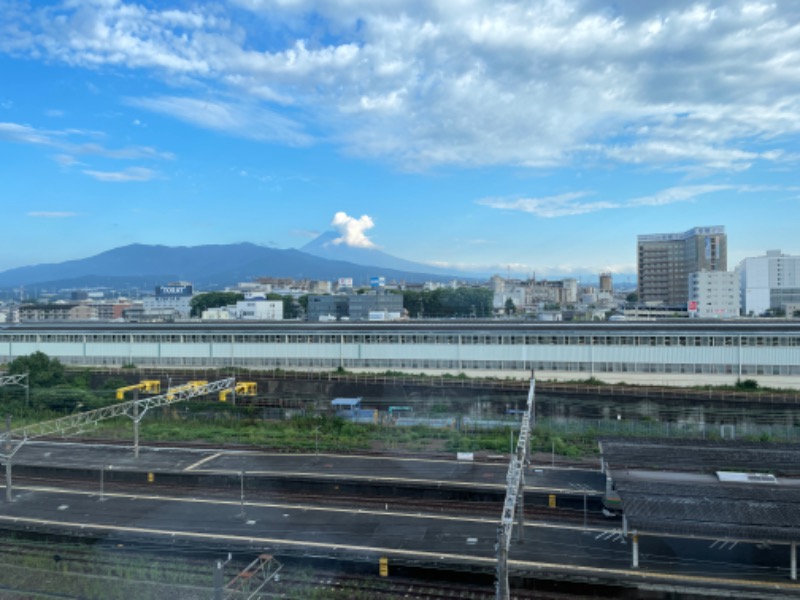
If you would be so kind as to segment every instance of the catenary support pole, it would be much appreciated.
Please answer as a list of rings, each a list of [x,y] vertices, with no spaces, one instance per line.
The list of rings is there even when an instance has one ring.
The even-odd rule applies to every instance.
[[[524,505],[524,489],[525,485],[524,472],[524,465],[520,475],[519,491],[516,511],[517,509],[517,543],[524,543],[525,538]]]
[[[791,559],[790,579],[794,581],[797,580],[797,553],[796,542],[792,542],[790,547]]]
[[[223,563],[220,559],[215,562],[214,574],[213,572],[214,597],[213,595],[214,600],[223,600],[223,586],[224,582],[223,573]]]
[[[583,501],[583,528],[585,532],[587,528],[587,492],[584,488]]]
[[[510,596],[510,592],[508,578],[508,548],[501,540],[505,539],[504,527],[501,524],[498,530],[498,538],[497,561],[498,567],[497,571],[496,592],[496,600],[509,600]]]
[[[517,443],[517,447],[510,460],[507,476],[507,483],[506,494],[501,519],[497,531],[496,556],[497,560],[496,575],[496,593],[495,600],[509,600],[510,594],[508,563],[510,546],[514,525],[518,522],[517,540],[522,542],[524,538],[524,473],[527,466],[527,448],[530,437],[530,428],[535,390],[535,381],[532,377],[529,390],[527,408],[520,424],[520,433]]]
[[[638,533],[634,530],[632,537],[633,542],[632,545],[632,568],[639,568],[639,540]]]
[[[5,452],[7,457],[5,466],[6,486],[6,501],[10,503],[13,501],[12,477],[12,468],[11,445],[12,444],[8,443],[5,446]],[[11,414],[6,414],[6,427],[7,439],[10,440],[11,422]]]
[[[8,455],[5,466],[6,484],[6,501],[10,503],[13,501],[12,486],[12,459]]]
[[[243,469],[240,473],[240,505],[241,509],[240,511],[240,515],[243,519],[245,516],[244,493],[244,479],[245,473]]]
[[[134,399],[133,412],[134,436],[134,457],[138,459],[139,457],[139,426],[140,424],[138,399],[139,391],[137,388],[134,392],[133,401]]]

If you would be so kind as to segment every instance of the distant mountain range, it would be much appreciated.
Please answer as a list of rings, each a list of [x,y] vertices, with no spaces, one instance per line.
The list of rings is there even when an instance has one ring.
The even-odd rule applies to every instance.
[[[300,251],[325,259],[349,262],[361,265],[401,271],[443,275],[451,279],[454,277],[453,272],[443,269],[398,258],[374,248],[358,248],[335,243],[336,239],[340,238],[340,233],[329,231],[320,235],[300,249]],[[478,277],[478,274],[468,274],[470,278]]]
[[[50,289],[105,287],[117,289],[147,288],[173,281],[183,280],[192,282],[197,289],[217,289],[262,277],[272,277],[319,280],[335,280],[341,277],[353,278],[355,285],[367,285],[371,277],[382,276],[388,281],[408,282],[439,281],[466,278],[436,268],[396,258],[377,250],[346,248],[331,243],[337,234],[326,233],[305,246],[302,250],[269,248],[249,243],[187,247],[173,247],[135,244],[110,250],[88,258],[57,263],[15,268],[0,273],[0,288],[36,287]]]

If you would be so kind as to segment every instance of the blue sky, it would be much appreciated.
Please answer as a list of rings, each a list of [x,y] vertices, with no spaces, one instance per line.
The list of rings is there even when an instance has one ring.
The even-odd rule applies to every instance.
[[[342,243],[375,247],[404,259],[457,268],[549,276],[610,271],[620,274],[634,273],[636,234],[685,231],[693,226],[724,225],[728,233],[729,265],[772,248],[799,255],[800,183],[798,175],[800,125],[800,3],[789,1],[672,2],[553,0],[538,2],[490,0],[219,0],[215,2],[84,0],[56,2],[0,0],[0,193],[4,228],[0,269],[81,258],[130,243],[189,245],[251,242],[283,248],[299,247],[332,227],[342,232]]]

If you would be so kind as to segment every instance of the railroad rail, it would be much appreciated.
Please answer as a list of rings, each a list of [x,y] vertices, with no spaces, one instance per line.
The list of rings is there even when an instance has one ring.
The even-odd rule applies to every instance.
[[[435,504],[428,499],[417,499],[400,496],[389,498],[378,496],[338,494],[319,494],[283,490],[279,491],[255,488],[247,490],[244,506],[266,502],[291,504],[301,506],[361,507],[375,511],[390,510],[394,512],[401,510],[416,514],[456,514],[465,516],[494,518],[502,511],[502,502],[500,498],[494,501],[439,500]],[[524,507],[525,519],[577,525],[583,523],[588,526],[608,526],[608,520],[600,512],[561,507],[552,508],[541,505],[532,505],[528,502]],[[26,474],[16,476],[17,486],[46,488],[66,487],[87,492],[98,492],[97,481],[48,475],[44,477]],[[134,493],[143,489],[153,492],[154,484],[116,481],[104,481],[103,493]],[[197,487],[158,483],[158,494],[176,497],[196,498],[198,494]],[[202,494],[210,499],[231,499],[233,489],[204,487]]]
[[[264,591],[265,597],[277,597],[297,599],[307,595],[329,592],[343,598],[360,594],[376,600],[393,600],[400,598],[411,600],[490,600],[494,595],[490,585],[449,580],[447,572],[440,571],[436,579],[429,574],[424,579],[390,573],[388,577],[348,572],[344,563],[341,570],[315,568],[311,574],[299,563],[290,563],[283,570],[279,581],[272,582]],[[15,539],[11,544],[0,544],[0,565],[11,567],[39,562],[53,564],[54,569],[67,571],[74,577],[108,577],[120,567],[120,559],[152,557],[160,562],[162,554],[150,544],[141,549],[133,545],[124,549],[117,549],[111,554],[90,548]],[[168,575],[183,582],[197,581],[195,584],[148,581],[148,584],[160,584],[193,597],[209,597],[211,588],[200,583],[209,580],[211,561],[193,555],[184,555],[178,552],[177,561],[169,566]],[[87,598],[82,592],[73,594],[62,587],[62,592],[57,594],[22,586],[20,582],[16,585],[0,585],[0,589],[26,597]],[[515,589],[512,598],[519,600],[537,599],[544,600],[571,600],[584,597],[576,594],[537,590]],[[245,568],[240,557],[228,566],[227,571]],[[246,596],[231,594],[230,598],[245,598]]]
[[[215,379],[233,372],[247,374],[248,378],[261,382],[270,381],[311,381],[369,386],[447,388],[470,390],[490,390],[498,392],[525,393],[529,382],[524,379],[501,379],[449,376],[389,376],[377,374],[351,373],[339,373],[327,371],[254,371],[239,369],[181,369],[141,368],[129,371],[137,376],[157,378],[160,373],[165,380],[169,374],[174,380],[183,377],[189,379],[195,378],[200,374],[209,379]],[[552,382],[537,380],[537,389],[542,394],[637,398],[665,400],[709,400],[717,402],[775,404],[800,405],[800,392],[766,391],[743,391],[711,388],[707,389],[655,386],[634,386],[577,382]],[[120,377],[119,369],[93,369],[92,372],[100,376]]]

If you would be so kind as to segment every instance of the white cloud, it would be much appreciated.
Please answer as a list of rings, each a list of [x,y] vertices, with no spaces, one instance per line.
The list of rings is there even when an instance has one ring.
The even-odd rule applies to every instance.
[[[578,215],[614,208],[619,208],[619,204],[613,202],[603,201],[584,202],[579,200],[589,195],[589,192],[575,192],[558,195],[538,198],[521,198],[513,199],[491,198],[478,200],[477,204],[488,206],[492,208],[530,213],[540,217],[547,218]]]
[[[459,262],[437,261],[429,261],[425,264],[441,268],[472,273],[494,273],[502,277],[523,278],[534,276],[538,281],[549,277],[579,275],[590,273],[606,272],[630,274],[636,272],[636,264],[595,265],[566,263],[554,266],[547,266],[516,262],[500,263]]]
[[[725,191],[747,192],[764,191],[761,187],[706,184],[708,185],[676,186],[662,190],[652,195],[617,201],[582,201],[591,194],[585,191],[538,198],[489,198],[477,200],[475,203],[497,209],[530,213],[542,218],[550,218],[579,215],[610,209],[627,209],[645,206],[661,206],[681,202],[691,201],[700,196]]]
[[[291,235],[297,237],[309,239],[314,239],[320,236],[320,231],[308,230],[304,230],[296,229],[289,232]]]
[[[207,100],[184,97],[163,96],[150,98],[128,98],[128,103],[138,107],[168,115],[201,127],[222,132],[241,137],[263,141],[275,141],[294,146],[304,145],[311,142],[311,137],[302,132],[299,124],[272,111],[252,104],[243,104],[239,102],[227,102],[219,100]]]
[[[630,207],[641,206],[658,206],[693,200],[699,196],[716,192],[733,190],[738,189],[743,190],[735,186],[727,185],[697,185],[693,186],[681,186],[669,188],[652,195],[633,199],[628,201],[626,205]]]
[[[341,235],[341,237],[334,239],[333,243],[338,245],[343,244],[347,246],[361,248],[376,248],[375,244],[365,235],[365,231],[374,227],[374,223],[371,217],[364,215],[357,219],[349,216],[344,212],[337,212],[334,216],[331,224]]]
[[[6,122],[0,122],[0,140],[29,144],[44,145],[56,145],[52,133],[41,131],[29,126]]]
[[[140,106],[211,129],[253,139],[295,145],[310,142],[308,131],[321,131],[353,154],[385,157],[412,169],[444,164],[542,166],[565,165],[586,154],[612,161],[691,170],[742,170],[759,161],[786,160],[781,148],[800,134],[800,69],[795,48],[800,47],[800,4],[787,0],[759,3],[748,0],[599,3],[573,0],[539,2],[482,0],[383,0],[232,0],[256,16],[220,3],[197,4],[185,9],[159,9],[159,3],[71,2],[27,12],[12,4],[12,17],[0,25],[0,50],[82,67],[148,70],[164,77],[176,88],[203,89],[210,101],[191,97],[191,91],[133,101]]]
[[[83,173],[100,181],[109,182],[149,181],[157,176],[157,173],[151,169],[139,167],[131,167],[123,170],[110,172],[108,171],[84,170]]]
[[[53,157],[55,161],[59,163],[62,167],[70,167],[81,164],[74,156],[67,154],[58,154]]]
[[[40,218],[69,218],[74,217],[79,215],[75,212],[61,211],[33,211],[26,213],[28,217]]]
[[[159,151],[154,148],[145,146],[129,146],[118,148],[110,148],[95,142],[86,142],[75,138],[96,137],[103,137],[96,132],[73,129],[50,130],[38,129],[28,125],[6,122],[0,122],[0,140],[21,143],[54,147],[67,153],[71,154],[94,155],[112,159],[128,160],[139,159],[171,160],[175,158],[173,153]],[[63,154],[56,158],[64,164],[61,160]]]

